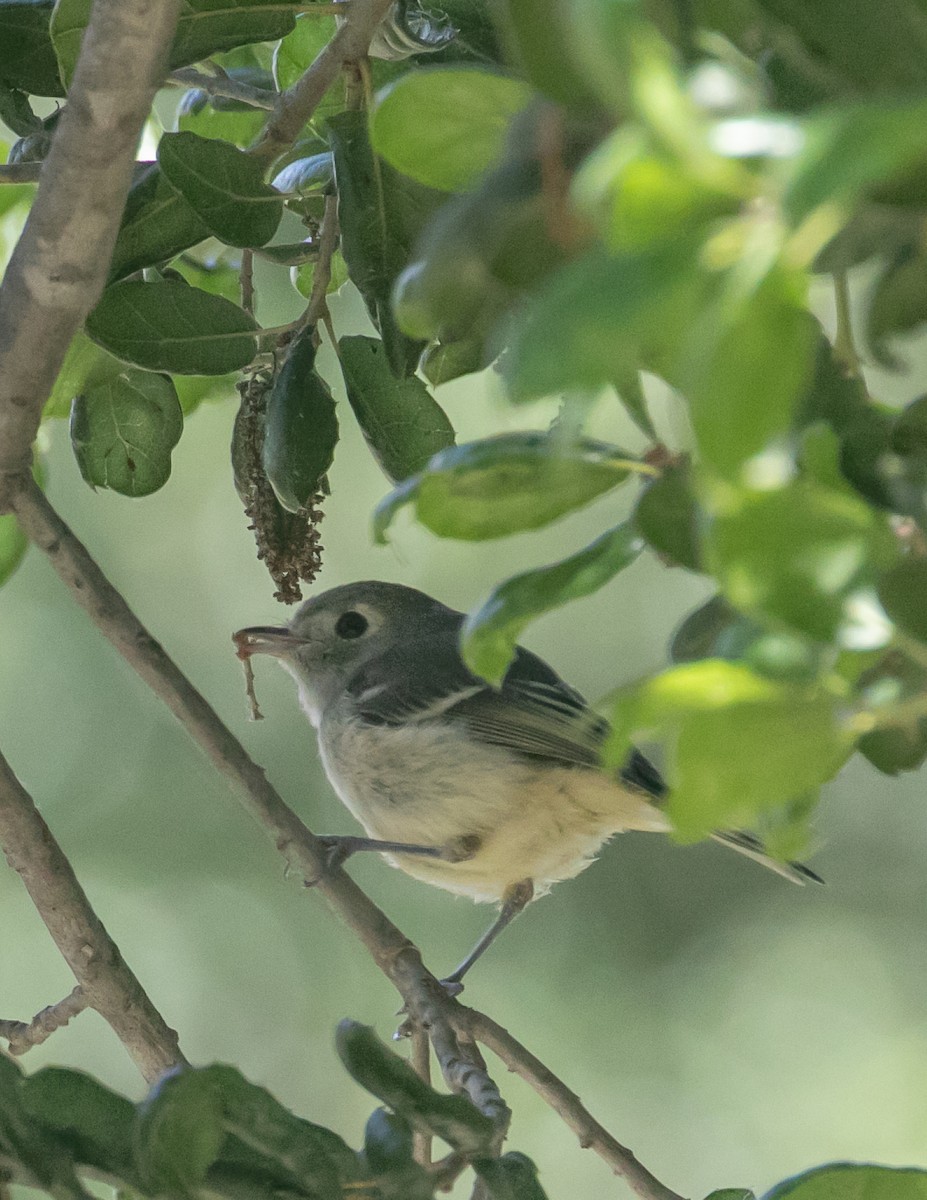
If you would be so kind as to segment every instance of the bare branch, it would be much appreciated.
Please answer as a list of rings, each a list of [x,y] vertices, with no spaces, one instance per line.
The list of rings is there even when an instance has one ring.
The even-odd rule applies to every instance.
[[[172,71],[166,78],[165,83],[178,87],[199,89],[208,95],[235,100],[257,109],[273,111],[276,105],[276,94],[266,89],[239,82],[224,75],[211,75],[188,67]]]
[[[10,1053],[16,1056],[22,1055],[31,1048],[44,1042],[58,1029],[64,1027],[75,1016],[90,1005],[81,985],[77,985],[65,998],[53,1005],[46,1007],[34,1016],[31,1022],[0,1019],[0,1038],[7,1040]]]
[[[166,51],[176,26],[180,0],[95,0],[70,93],[43,168],[39,192],[0,289],[0,512],[5,511],[6,478],[29,470],[31,447],[46,398],[59,371],[67,346],[102,291],[134,164],[136,145],[164,71]],[[131,64],[131,69],[114,69],[114,64]]]
[[[578,1097],[542,1062],[500,1025],[484,1014],[472,1009],[467,1011],[470,1031],[475,1038],[500,1058],[507,1068],[521,1077],[550,1105],[577,1136],[582,1147],[592,1149],[610,1165],[615,1173],[623,1177],[641,1200],[683,1200],[680,1196],[657,1179],[638,1161],[633,1152],[619,1143],[585,1108]]]
[[[375,30],[391,6],[392,0],[351,0],[350,11],[335,35],[320,52],[308,69],[292,87],[280,95],[275,114],[268,123],[251,153],[270,163],[294,142],[345,64],[358,62],[365,57]]]
[[[178,1047],[177,1035],[164,1022],[92,908],[70,864],[36,807],[4,758],[0,754],[0,843],[11,867],[19,874],[51,935],[79,983],[86,1003],[97,1011],[111,1026],[148,1082],[153,1082],[166,1070],[185,1061]]]
[[[459,1042],[455,1030],[466,1027],[464,1012],[424,967],[418,950],[341,869],[328,870],[325,849],[280,797],[240,743],[135,616],[29,476],[13,498],[13,509],[25,534],[43,550],[76,599],[133,668],[174,713],[221,773],[237,786],[245,806],[270,837],[291,868],[317,889],[368,949],[377,965],[392,981],[403,998],[411,1020],[427,1029],[449,1088],[468,1095],[476,1106],[503,1128],[510,1113],[477,1054]]]

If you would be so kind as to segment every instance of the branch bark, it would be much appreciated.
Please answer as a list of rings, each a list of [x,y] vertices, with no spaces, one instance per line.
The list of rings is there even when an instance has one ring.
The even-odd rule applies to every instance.
[[[176,26],[180,0],[95,0],[70,93],[42,172],[39,192],[0,289],[0,513],[8,508],[9,477],[29,470],[31,449],[44,403],[56,378],[70,340],[102,292],[134,164],[137,141],[164,73],[166,53]]]
[[[373,33],[392,5],[392,0],[351,0],[349,13],[334,36],[319,53],[309,68],[292,87],[280,95],[275,113],[250,152],[269,164],[294,142],[318,105],[345,65],[365,59]]]
[[[89,1003],[82,987],[78,984],[66,997],[36,1014],[29,1023],[16,1020],[0,1020],[0,1037],[8,1042],[9,1052],[15,1056],[21,1055],[33,1047],[41,1044],[57,1030],[68,1024],[70,1020],[88,1007]]]
[[[70,864],[36,807],[4,758],[0,754],[0,843],[11,867],[18,873],[51,935],[78,982],[86,1002],[109,1023],[148,1082],[154,1082],[164,1071],[185,1061],[179,1049],[176,1033],[166,1025],[92,908]]]

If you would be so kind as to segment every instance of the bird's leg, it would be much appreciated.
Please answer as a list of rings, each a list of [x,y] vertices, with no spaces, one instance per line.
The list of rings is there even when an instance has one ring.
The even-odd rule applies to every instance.
[[[527,905],[534,896],[534,887],[531,879],[527,879],[510,886],[504,894],[502,906],[498,916],[491,926],[481,937],[467,956],[452,973],[441,981],[442,986],[454,997],[463,990],[463,977],[501,933]]]
[[[460,862],[472,857],[480,848],[480,839],[475,836],[465,836],[454,839],[443,846],[427,846],[401,842],[387,841],[352,835],[332,835],[317,838],[325,848],[327,869],[332,870],[340,866],[353,854],[362,851],[411,854],[441,859],[450,862]]]

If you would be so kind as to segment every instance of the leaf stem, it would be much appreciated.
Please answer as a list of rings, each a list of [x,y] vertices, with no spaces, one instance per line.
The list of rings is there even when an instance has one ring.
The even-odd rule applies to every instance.
[[[861,377],[861,362],[856,349],[853,332],[848,277],[845,271],[833,273],[837,325],[833,349],[835,356],[851,377]]]

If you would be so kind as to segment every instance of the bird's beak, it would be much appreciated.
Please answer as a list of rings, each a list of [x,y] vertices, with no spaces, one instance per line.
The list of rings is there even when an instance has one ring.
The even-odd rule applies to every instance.
[[[306,640],[295,635],[286,627],[248,627],[233,634],[232,639],[236,646],[237,656],[243,660],[248,660],[253,654],[266,654],[277,657],[287,657]]]

